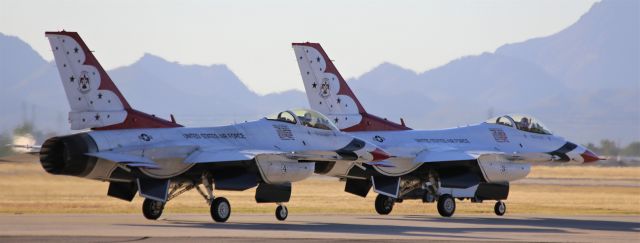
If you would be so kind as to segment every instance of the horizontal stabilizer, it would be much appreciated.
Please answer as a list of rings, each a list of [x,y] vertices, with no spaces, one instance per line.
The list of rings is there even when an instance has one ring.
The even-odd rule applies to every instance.
[[[132,167],[156,168],[161,168],[154,161],[146,157],[127,154],[118,153],[114,152],[97,152],[93,153],[87,153],[87,155],[94,157],[111,161],[118,163],[126,164],[127,166]]]
[[[15,144],[7,144],[4,146],[11,148],[16,152],[25,154],[38,155],[41,149],[41,145]]]

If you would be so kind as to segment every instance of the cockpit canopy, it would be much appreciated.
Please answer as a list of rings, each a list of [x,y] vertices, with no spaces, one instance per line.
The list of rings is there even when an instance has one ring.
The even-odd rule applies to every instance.
[[[312,110],[306,109],[293,109],[295,110],[284,111],[277,114],[270,115],[265,119],[271,120],[303,125],[308,127],[325,130],[338,130],[338,128],[325,116],[318,112]]]
[[[527,132],[542,134],[546,134],[551,135],[551,131],[548,130],[546,126],[537,119],[530,116],[522,115],[506,115],[487,120],[486,123],[495,124],[517,128],[519,130]]]

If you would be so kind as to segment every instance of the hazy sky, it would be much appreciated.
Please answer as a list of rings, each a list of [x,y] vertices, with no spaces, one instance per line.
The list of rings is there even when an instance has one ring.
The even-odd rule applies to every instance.
[[[18,37],[26,41],[47,60],[52,60],[49,44],[44,36],[46,30],[78,31],[106,69],[132,64],[146,52],[184,64],[226,64],[252,90],[262,94],[295,88],[304,89],[290,43],[304,41],[321,42],[345,78],[359,76],[384,61],[390,62],[420,72],[439,66],[459,57],[493,51],[502,44],[516,42],[552,34],[572,24],[591,7],[595,0],[541,0],[373,1],[307,0],[287,1],[86,1],[72,0],[54,1],[0,0],[0,32]]]

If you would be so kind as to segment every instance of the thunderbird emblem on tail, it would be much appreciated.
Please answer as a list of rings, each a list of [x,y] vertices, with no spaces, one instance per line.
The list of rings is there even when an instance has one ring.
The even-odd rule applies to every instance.
[[[79,80],[78,85],[78,89],[81,93],[85,94],[89,92],[91,88],[90,87],[90,82],[89,78],[88,73],[87,71],[82,71]]]
[[[319,94],[321,97],[326,99],[327,98],[330,96],[330,88],[331,88],[329,83],[329,79],[327,78],[323,78],[320,87],[320,92]]]

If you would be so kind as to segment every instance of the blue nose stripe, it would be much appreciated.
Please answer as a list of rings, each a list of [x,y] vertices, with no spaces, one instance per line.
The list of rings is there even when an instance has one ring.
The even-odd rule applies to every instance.
[[[577,145],[573,143],[569,142],[566,142],[563,146],[558,149],[547,153],[548,154],[552,155],[557,156],[561,159],[557,161],[567,162],[571,160],[567,154],[567,153],[577,148]]]

